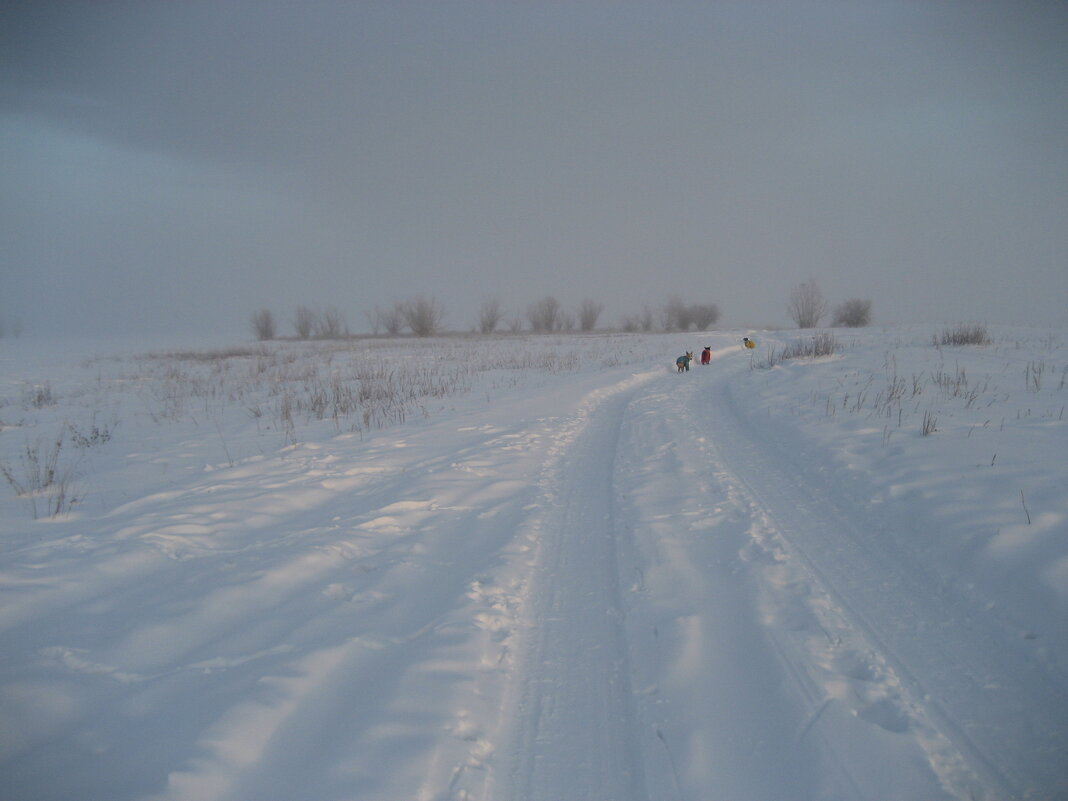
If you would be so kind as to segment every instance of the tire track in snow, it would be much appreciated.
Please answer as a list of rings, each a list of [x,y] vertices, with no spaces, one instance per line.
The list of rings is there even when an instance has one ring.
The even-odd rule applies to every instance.
[[[884,799],[863,776],[855,782],[850,764],[828,747],[817,728],[825,710],[820,689],[798,665],[797,655],[783,652],[776,627],[816,628],[796,609],[790,623],[769,622],[762,606],[762,577],[774,557],[752,543],[760,519],[734,489],[689,407],[697,382],[687,379],[683,386],[653,387],[632,402],[624,428],[617,474],[621,492],[618,514],[631,534],[621,537],[623,572],[632,577],[626,601],[626,622],[638,708],[637,724],[650,800],[679,801],[719,798],[777,801],[781,799]],[[895,797],[940,798],[935,794]]]
[[[923,567],[896,550],[853,507],[767,435],[758,431],[739,408],[727,380],[717,379],[708,390],[694,396],[694,413],[715,436],[716,450],[728,470],[730,481],[763,519],[767,535],[782,544],[786,558],[802,566],[820,592],[826,594],[825,606],[845,631],[851,627],[873,652],[873,658],[853,670],[863,673],[879,664],[887,687],[895,684],[893,697],[858,710],[861,717],[894,732],[912,732],[951,791],[963,798],[1054,798],[1065,788],[1065,774],[1054,753],[1065,744],[1064,723],[1056,717],[1065,707],[1063,698],[1034,664],[1019,660],[1014,647],[1000,647],[987,626],[971,619],[964,604],[946,596],[951,590],[927,578]],[[1041,730],[1051,749],[1048,753],[1024,753],[1013,743],[1034,741],[1034,737],[1013,737],[1015,728]]]
[[[648,798],[643,779],[622,612],[616,551],[614,464],[621,423],[631,397],[657,370],[592,393],[568,424],[558,429],[555,453],[543,476],[544,495],[539,512],[530,523],[529,535],[536,544],[521,622],[519,663],[505,707],[502,757],[485,799],[525,801],[558,801],[565,799],[632,801]]]

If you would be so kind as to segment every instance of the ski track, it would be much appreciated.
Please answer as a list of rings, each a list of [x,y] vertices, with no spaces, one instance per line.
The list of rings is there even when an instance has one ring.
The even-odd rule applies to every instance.
[[[308,445],[112,511],[116,534],[100,543],[70,537],[18,552],[5,580],[34,588],[0,611],[3,652],[35,655],[22,667],[8,667],[4,701],[16,717],[0,724],[3,797],[49,799],[187,801],[410,799],[421,801],[813,801],[1055,798],[1068,787],[1057,753],[1068,753],[1063,689],[1007,622],[1001,629],[973,621],[968,602],[927,574],[848,491],[806,470],[804,459],[743,409],[731,385],[745,379],[737,365],[676,375],[658,369],[592,388],[577,407],[558,416],[464,426],[435,448],[434,425],[364,444]],[[136,628],[113,627],[123,608],[153,607]],[[1050,747],[1035,754],[1013,745],[1025,729]],[[163,745],[141,736],[165,722],[170,736]],[[358,463],[338,456],[348,447],[359,449]]]

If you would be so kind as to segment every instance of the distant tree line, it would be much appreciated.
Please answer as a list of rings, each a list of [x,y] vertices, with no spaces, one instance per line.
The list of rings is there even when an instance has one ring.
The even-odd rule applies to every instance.
[[[508,311],[496,297],[483,300],[476,314],[473,330],[484,335],[501,332],[518,333],[525,331],[547,333],[595,330],[604,310],[604,305],[589,298],[582,299],[575,308],[567,308],[554,296],[548,295],[519,310]],[[710,330],[720,319],[720,310],[715,303],[687,303],[678,295],[669,297],[660,307],[646,304],[637,312],[623,315],[619,327],[625,332],[681,332]],[[431,337],[445,332],[445,309],[435,298],[420,295],[387,307],[377,306],[365,315],[373,335]],[[290,321],[295,339],[343,339],[351,336],[346,315],[335,307],[318,308],[297,306]],[[795,286],[788,295],[787,312],[798,328],[816,328],[827,315],[828,305],[817,282],[812,278]],[[865,327],[871,324],[872,300],[850,297],[833,308],[830,319],[833,327]],[[271,340],[281,336],[278,318],[268,309],[259,309],[251,315],[251,327],[257,340]]]
[[[294,338],[302,340],[313,339],[340,339],[351,335],[345,314],[335,307],[316,309],[306,306],[297,306],[291,319]],[[280,334],[278,319],[270,309],[261,309],[251,313],[251,328],[257,340],[266,341],[278,338]]]
[[[827,303],[817,283],[813,278],[796,285],[791,291],[787,305],[788,313],[799,329],[816,328],[827,313]],[[831,323],[833,327],[865,327],[870,325],[872,302],[866,299],[851,298],[840,303],[833,311]]]
[[[525,331],[547,333],[596,330],[604,310],[603,304],[585,297],[573,308],[567,308],[554,296],[548,295],[519,310],[508,311],[496,297],[483,300],[477,312],[473,330],[485,335],[501,332],[518,333]],[[445,310],[435,298],[421,295],[386,307],[377,306],[365,314],[372,335],[399,336],[409,334],[419,337],[429,337],[445,332]],[[623,316],[621,330],[632,332],[707,330],[718,321],[720,312],[716,304],[689,304],[673,295],[661,307],[655,308],[647,304],[639,313]],[[291,317],[292,337],[299,340],[348,338],[351,334],[346,315],[335,307],[318,308],[298,306]],[[253,333],[259,341],[272,340],[283,336],[278,316],[265,307],[252,313],[250,321]]]

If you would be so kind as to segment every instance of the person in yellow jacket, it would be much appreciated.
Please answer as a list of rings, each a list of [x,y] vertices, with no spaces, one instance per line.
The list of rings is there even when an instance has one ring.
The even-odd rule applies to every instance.
[[[743,337],[742,341],[745,348],[749,349],[753,349],[756,347],[755,342],[747,337]]]

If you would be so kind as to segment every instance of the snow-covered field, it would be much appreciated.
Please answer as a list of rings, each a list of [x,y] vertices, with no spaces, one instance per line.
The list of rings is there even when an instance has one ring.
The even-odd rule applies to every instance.
[[[389,801],[701,801],[873,799],[1064,799],[1068,787],[1068,331],[992,328],[987,346],[935,347],[935,326],[835,332],[835,355],[767,364],[798,332],[466,338],[194,349],[0,340],[0,796],[15,801],[74,800]],[[677,354],[712,345],[712,364],[676,374]],[[740,348],[741,335],[756,336],[756,351]]]

